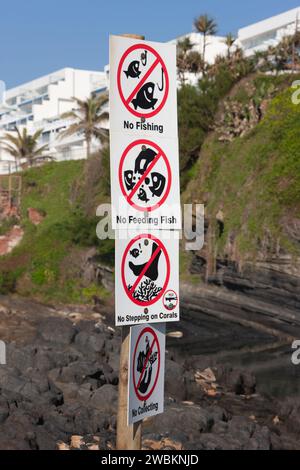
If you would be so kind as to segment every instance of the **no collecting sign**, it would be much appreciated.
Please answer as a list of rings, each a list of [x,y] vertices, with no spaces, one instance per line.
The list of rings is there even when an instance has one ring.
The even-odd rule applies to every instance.
[[[137,326],[131,329],[130,344],[129,371],[128,424],[137,422],[147,417],[153,416],[163,412],[164,406],[164,381],[165,359],[165,324],[160,325],[149,325]]]

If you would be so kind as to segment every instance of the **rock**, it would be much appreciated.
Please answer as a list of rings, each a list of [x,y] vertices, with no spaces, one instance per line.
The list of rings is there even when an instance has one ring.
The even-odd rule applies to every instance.
[[[39,331],[44,341],[55,344],[64,345],[70,345],[74,339],[77,332],[76,328],[72,324],[69,320],[62,318],[51,317],[41,322]]]
[[[72,448],[76,449],[80,449],[80,448],[83,444],[83,438],[84,437],[75,435],[71,437],[71,442],[70,444]]]
[[[115,414],[117,413],[118,395],[117,389],[113,385],[107,384],[96,390],[93,394],[90,400],[90,405],[94,408],[98,410],[105,412],[103,413]]]
[[[0,449],[28,450],[64,448],[91,450],[115,449],[118,392],[117,388],[120,339],[120,333],[101,322],[91,316],[85,321],[83,312],[75,327],[67,317],[66,309],[60,312],[30,303],[30,311],[9,308],[2,318],[4,326],[13,319],[13,341],[7,340],[8,365],[0,368]],[[297,399],[286,402],[282,405],[260,396],[241,396],[231,391],[248,395],[254,390],[255,378],[244,371],[218,365],[209,355],[182,357],[181,350],[175,355],[168,345],[168,358],[166,362],[166,386],[165,413],[145,421],[143,427],[144,448],[161,450],[228,449],[294,449],[298,447],[297,437],[300,427],[299,413],[300,403]],[[197,381],[203,381],[212,387],[219,385],[219,378],[222,382],[221,392],[215,398],[204,394]],[[205,341],[205,326],[210,321],[208,315],[205,324],[201,323],[201,341]],[[179,341],[175,338],[168,338],[168,342]],[[24,305],[24,300],[16,299],[12,302],[20,302]],[[75,307],[70,305],[69,310],[74,313]],[[186,337],[185,333],[180,341],[180,346]],[[277,415],[276,425],[271,420]],[[20,329],[19,337],[14,334]],[[248,418],[255,415],[256,419]]]
[[[238,395],[250,395],[255,393],[256,387],[256,378],[252,373],[240,370],[241,369],[233,369],[229,366],[219,366],[217,370],[217,379],[220,384]]]
[[[3,256],[8,254],[12,252],[15,247],[19,245],[23,238],[24,234],[24,232],[22,228],[18,226],[14,226],[6,235],[0,236],[0,256]]]
[[[67,451],[71,450],[69,445],[68,445],[65,443],[61,441],[58,441],[57,445],[57,449],[60,451]]]
[[[32,208],[28,208],[27,213],[28,213],[28,217],[31,222],[32,223],[37,226],[38,225],[45,219],[45,214],[40,211],[37,209]]]
[[[285,399],[283,403],[280,406],[279,418],[285,422],[288,429],[293,432],[299,434],[300,432],[300,397],[294,397]]]
[[[57,443],[56,437],[47,432],[47,431],[43,426],[39,426],[39,427],[36,433],[36,444],[38,449],[41,450],[55,450],[56,446],[56,441]]]
[[[5,406],[1,406],[0,404],[0,425],[3,424],[9,415],[9,410],[7,405]]]
[[[81,351],[85,352],[90,351],[93,353],[100,353],[104,351],[105,345],[105,338],[100,334],[92,333],[88,333],[84,331],[82,331],[77,335],[75,339],[75,344],[77,348]]]
[[[167,436],[172,435],[175,433],[181,433],[187,436],[197,435],[202,432],[208,431],[212,427],[213,421],[206,410],[196,405],[174,405],[176,404],[167,406],[164,413],[155,417],[156,418],[143,425],[148,432],[156,433],[160,433]]]
[[[184,446],[182,442],[178,441],[174,441],[173,439],[167,438],[162,438],[159,435],[157,439],[151,437],[153,436],[147,436],[147,438],[142,440],[142,450],[154,450],[158,451],[167,450],[181,451],[184,450]]]
[[[270,450],[271,448],[271,434],[269,430],[266,426],[260,427],[256,426],[255,432],[253,434],[248,444],[247,445],[247,449],[254,450]]]
[[[168,359],[166,359],[165,372],[165,394],[180,401],[186,400],[187,394],[186,385],[184,377],[184,368],[179,364]]]

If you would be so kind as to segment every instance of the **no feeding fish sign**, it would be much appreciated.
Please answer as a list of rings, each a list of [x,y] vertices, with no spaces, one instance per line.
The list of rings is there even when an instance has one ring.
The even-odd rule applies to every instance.
[[[175,238],[175,233],[168,232],[168,238],[164,240],[160,233],[151,231],[151,233],[143,233],[133,234],[131,238],[121,239],[120,234],[116,242],[116,258],[115,262],[116,276],[115,282],[116,288],[115,294],[116,302],[116,326],[150,323],[158,323],[179,321],[179,246],[179,240]]]
[[[117,135],[113,133],[111,137],[111,150],[112,224],[114,229],[131,229],[158,228],[166,230],[181,229],[181,215],[179,178],[178,147],[178,139],[150,139],[143,137],[132,139],[132,137],[125,134]]]
[[[121,129],[129,133],[145,132],[148,136],[158,134],[162,137],[171,138],[177,136],[177,102],[176,79],[176,46],[172,44],[166,44],[143,41],[111,35],[110,40],[110,128],[112,132],[117,132]]]
[[[128,401],[128,424],[132,424],[148,417],[162,413],[164,409],[164,381],[165,359],[165,324],[160,325],[144,325],[131,327],[130,342],[129,371],[129,383],[128,390],[129,394]]]

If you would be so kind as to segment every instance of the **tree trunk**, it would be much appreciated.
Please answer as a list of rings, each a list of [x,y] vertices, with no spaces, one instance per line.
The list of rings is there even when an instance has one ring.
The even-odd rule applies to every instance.
[[[86,140],[87,144],[87,159],[89,159],[91,150],[91,138],[89,137],[88,136]]]
[[[203,54],[202,52],[203,58],[203,75],[205,75],[205,68],[206,62],[205,62],[206,46],[206,35],[204,32],[203,37]]]

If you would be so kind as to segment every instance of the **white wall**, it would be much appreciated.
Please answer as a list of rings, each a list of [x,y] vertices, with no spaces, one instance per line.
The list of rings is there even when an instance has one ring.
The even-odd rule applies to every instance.
[[[300,7],[299,7],[259,22],[240,29],[238,32],[238,40],[241,46],[245,51],[246,55],[250,55],[257,51],[262,51],[267,50],[269,46],[275,46],[286,36],[294,34],[296,27],[297,17],[299,21],[299,31],[300,29]]]
[[[107,76],[105,72],[89,71],[66,68],[11,89],[7,91],[6,96],[8,103],[16,103],[11,110],[9,114],[0,119],[0,140],[6,132],[3,126],[20,120],[25,114],[18,106],[24,99],[29,100],[42,95],[47,95],[47,99],[43,98],[42,103],[38,104],[28,104],[26,112],[32,115],[33,119],[28,121],[23,125],[17,124],[21,131],[25,126],[29,133],[33,133],[37,130],[41,128],[46,132],[50,132],[50,139],[48,143],[50,150],[50,154],[54,154],[60,157],[59,153],[63,148],[65,153],[72,154],[71,146],[75,146],[76,156],[81,155],[85,155],[85,146],[83,136],[74,136],[64,139],[58,138],[59,134],[57,131],[70,124],[65,119],[61,119],[62,114],[75,108],[73,97],[84,100],[90,96],[92,92],[106,87],[107,81]],[[4,171],[3,168],[8,166],[4,161],[10,161],[14,159],[0,146],[0,160],[3,160],[0,164],[0,174]],[[0,111],[5,109],[6,106],[0,104]]]

